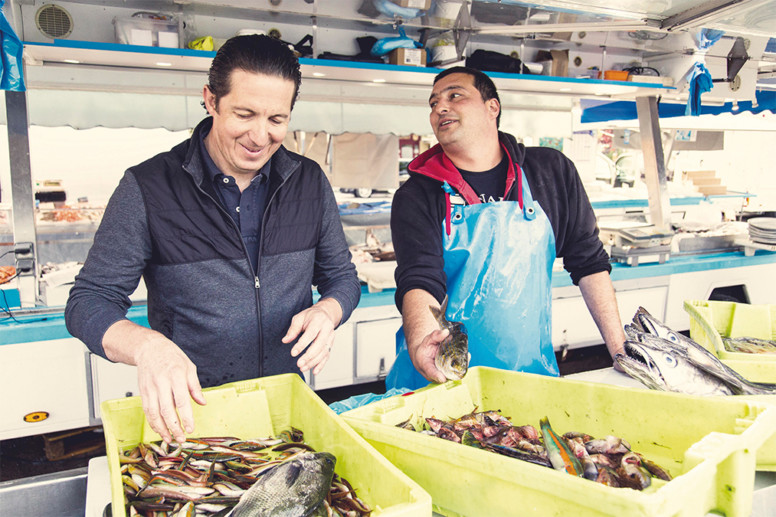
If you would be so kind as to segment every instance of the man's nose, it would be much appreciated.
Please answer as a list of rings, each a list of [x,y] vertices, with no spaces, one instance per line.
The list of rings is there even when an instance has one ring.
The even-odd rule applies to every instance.
[[[251,141],[259,146],[265,146],[269,138],[269,133],[266,121],[256,121],[251,127],[248,133],[248,135]]]
[[[444,101],[438,101],[432,110],[434,112],[438,114],[444,114],[448,112],[448,106],[446,102]]]

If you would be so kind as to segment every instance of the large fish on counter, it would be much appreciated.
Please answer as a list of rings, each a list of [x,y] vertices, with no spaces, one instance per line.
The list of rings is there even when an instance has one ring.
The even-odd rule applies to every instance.
[[[450,380],[459,380],[463,378],[468,370],[469,359],[468,344],[468,334],[462,322],[448,321],[446,317],[447,304],[448,300],[446,295],[441,307],[428,306],[431,312],[442,330],[449,329],[449,335],[439,346],[435,359],[435,366]]]
[[[634,316],[632,323],[625,326],[627,338],[624,344],[624,354],[616,354],[615,359],[625,372],[649,388],[695,395],[749,395],[776,394],[776,384],[757,383],[749,381],[722,362],[712,353],[691,339],[669,328],[649,314],[644,308],[640,307]]]

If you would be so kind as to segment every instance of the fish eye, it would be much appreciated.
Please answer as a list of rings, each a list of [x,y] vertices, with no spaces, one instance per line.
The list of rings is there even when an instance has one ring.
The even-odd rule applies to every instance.
[[[674,367],[678,365],[677,359],[673,356],[669,354],[664,354],[663,358],[664,358],[665,363],[669,366]]]
[[[678,343],[679,341],[678,336],[674,333],[672,332],[668,334],[668,336],[669,340],[675,343]]]

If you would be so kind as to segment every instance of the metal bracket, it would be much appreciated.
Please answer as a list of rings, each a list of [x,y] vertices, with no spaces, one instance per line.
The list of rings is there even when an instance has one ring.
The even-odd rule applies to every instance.
[[[456,58],[432,62],[427,66],[434,67],[441,67],[451,63],[461,61],[464,57],[464,52],[469,40],[471,33],[471,20],[469,10],[470,1],[464,0],[461,4],[456,20],[452,28],[444,31],[441,33],[452,32],[455,43],[456,51]],[[424,32],[423,41],[424,45],[428,38],[428,34]]]
[[[737,78],[739,82],[734,91],[740,87],[740,78],[738,74],[742,67],[750,58],[747,52],[747,47],[746,40],[739,36],[736,39],[727,56],[727,74],[726,78],[720,79],[713,79],[712,83],[720,83],[725,82],[735,84]]]

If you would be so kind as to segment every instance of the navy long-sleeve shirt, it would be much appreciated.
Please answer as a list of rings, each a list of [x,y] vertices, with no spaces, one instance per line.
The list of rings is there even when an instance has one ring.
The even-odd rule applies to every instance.
[[[556,243],[556,256],[561,258],[575,285],[585,276],[603,271],[611,271],[609,258],[600,239],[595,215],[575,167],[566,156],[554,149],[538,147],[528,148],[518,143],[511,135],[500,133],[500,139],[513,160],[521,166],[526,177],[533,197],[546,213],[554,232]],[[397,259],[395,275],[397,287],[395,298],[397,307],[401,311],[404,294],[413,289],[424,289],[441,302],[445,296],[447,279],[444,271],[443,248],[443,223],[446,211],[444,194],[439,181],[414,171],[410,163],[410,177],[394,195],[391,216],[392,239]],[[517,201],[517,187],[510,190],[507,200]]]

